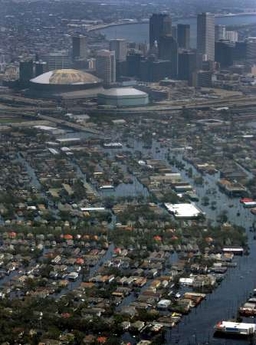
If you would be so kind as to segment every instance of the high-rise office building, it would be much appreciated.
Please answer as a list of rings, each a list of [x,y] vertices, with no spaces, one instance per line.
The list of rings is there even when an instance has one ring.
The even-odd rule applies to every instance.
[[[233,63],[234,57],[234,53],[235,45],[234,43],[227,40],[220,40],[215,43],[215,58],[216,62],[220,63],[221,68],[223,68],[231,66]]]
[[[172,26],[172,33],[171,33],[174,39],[177,41],[177,26]]]
[[[230,41],[231,42],[237,42],[238,40],[238,32],[236,31],[226,31],[225,35],[225,39]]]
[[[72,38],[72,55],[73,61],[78,60],[85,60],[87,57],[87,39],[85,36],[81,35],[77,35],[73,37]]]
[[[243,41],[239,41],[235,43],[234,54],[234,59],[236,62],[240,62],[245,59],[246,59],[248,47],[247,46],[247,42]]]
[[[191,86],[192,82],[193,72],[195,72],[196,68],[196,53],[197,52],[193,51],[184,50],[179,52],[178,59],[178,78],[181,80],[187,80]]]
[[[97,52],[96,61],[96,76],[103,80],[103,83],[108,84],[110,84],[116,82],[116,65],[115,52],[113,51],[105,50],[101,50]]]
[[[127,50],[127,41],[124,39],[111,39],[109,43],[109,50],[111,51],[115,51],[115,57],[117,61],[124,61],[126,60]]]
[[[60,51],[47,54],[42,54],[42,57],[41,55],[42,60],[47,62],[48,70],[62,69],[71,68],[72,62],[71,63],[71,58],[68,52],[63,50],[64,51]]]
[[[163,14],[159,13],[161,14],[154,14],[150,17],[149,26],[149,39],[150,47],[154,47],[154,43],[156,40],[159,44],[160,37],[166,35],[171,35],[172,33],[172,22],[171,17],[167,14]]]
[[[215,19],[213,14],[207,13],[202,13],[197,15],[197,50],[199,54],[201,54],[205,55],[207,60],[209,60],[214,61],[215,55]]]
[[[215,25],[215,41],[224,40],[226,39],[226,29],[225,25]]]
[[[254,62],[256,61],[256,38],[254,37],[249,37],[245,39],[246,47],[246,59],[251,61]]]
[[[34,74],[33,61],[33,59],[29,59],[27,60],[21,61],[19,65],[19,80],[22,87],[27,87],[29,84],[30,79],[32,79]]]
[[[35,75],[36,77],[48,71],[48,67],[46,62],[44,61],[38,60],[40,61],[36,61],[35,64]]]
[[[170,35],[164,35],[166,36],[161,36],[160,39],[158,48],[159,52],[159,59],[163,60],[167,60],[171,61],[171,68],[170,75],[173,79],[177,77],[178,69],[178,48],[176,40]]]
[[[171,77],[170,76],[171,66],[171,62],[168,60],[156,60],[152,57],[153,58],[149,57],[148,59],[141,62],[140,75],[140,77],[142,81],[151,82],[158,82],[163,79]]]
[[[131,77],[140,78],[140,69],[143,58],[141,53],[137,51],[133,51],[135,52],[131,52],[127,57],[127,76]]]
[[[212,80],[213,72],[211,71],[197,71],[193,73],[193,86],[198,87],[212,87]]]
[[[177,27],[177,40],[178,46],[179,48],[188,49],[190,48],[190,25],[186,24],[178,24]]]

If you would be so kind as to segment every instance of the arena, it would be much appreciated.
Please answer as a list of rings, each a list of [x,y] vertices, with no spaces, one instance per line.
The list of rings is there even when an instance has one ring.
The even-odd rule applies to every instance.
[[[98,94],[98,104],[101,105],[105,105],[119,107],[127,107],[142,106],[147,105],[149,101],[147,93],[138,90],[134,88],[128,87],[130,88],[114,88],[106,90]]]
[[[89,91],[93,89],[96,92],[87,92],[88,95],[95,94],[95,97],[101,89],[101,80],[91,74],[79,70],[71,69],[58,69],[60,70],[55,70],[44,73],[30,80],[30,84],[29,93],[44,96],[50,96],[59,95],[63,93],[73,93],[77,91],[85,90]],[[82,93],[86,96],[86,92]]]

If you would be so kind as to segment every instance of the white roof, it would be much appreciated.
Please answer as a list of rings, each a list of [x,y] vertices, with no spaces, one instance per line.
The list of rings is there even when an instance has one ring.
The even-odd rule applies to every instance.
[[[42,74],[30,80],[33,83],[39,84],[68,85],[73,85],[92,84],[99,83],[100,81],[101,80],[91,74],[80,70],[70,69],[57,69],[55,70],[49,71]]]
[[[179,281],[181,284],[189,284],[187,285],[193,284],[194,280],[194,277],[189,277],[191,278],[180,278]]]
[[[171,304],[171,300],[165,299],[163,299],[159,301],[157,305],[160,306],[166,306],[166,307],[170,305]]]
[[[80,209],[82,212],[89,211],[87,212],[92,211],[103,211],[106,209],[103,207],[81,207]]]
[[[174,204],[166,203],[165,204],[165,205],[169,212],[173,213],[176,218],[193,218],[199,216],[202,212],[201,210],[194,205],[189,203]]]
[[[74,138],[60,138],[55,140],[60,143],[65,142],[72,142],[81,141],[81,138],[77,138],[73,137]]]
[[[256,329],[256,325],[252,323],[243,323],[227,321],[222,321],[221,323],[216,326],[219,327],[217,326],[228,328],[240,329],[240,330],[244,329],[248,329],[253,328],[255,331]]]
[[[50,77],[52,76],[53,72],[54,71],[49,71],[47,72],[46,72],[32,79],[31,81],[35,83],[48,84],[49,84]]]
[[[116,97],[127,96],[147,96],[147,93],[144,92],[131,87],[126,87],[128,88],[114,88],[106,90],[105,90],[101,93],[99,93],[99,95],[112,96]]]
[[[58,128],[49,126],[41,125],[36,125],[38,126],[34,126],[34,128],[47,131],[52,131],[57,129]]]

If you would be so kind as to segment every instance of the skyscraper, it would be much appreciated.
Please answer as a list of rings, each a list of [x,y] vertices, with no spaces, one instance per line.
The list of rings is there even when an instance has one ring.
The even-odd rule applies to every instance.
[[[184,50],[179,52],[178,65],[178,75],[179,79],[188,81],[189,85],[193,84],[192,83],[193,72],[195,72],[196,68],[196,53],[197,52],[193,51]]]
[[[177,26],[172,26],[172,35],[175,40],[177,40]]]
[[[226,29],[225,25],[215,25],[215,41],[224,40],[226,39]]]
[[[159,42],[161,36],[167,35],[171,35],[172,33],[172,22],[171,17],[167,14],[163,14],[159,13],[161,14],[154,14],[150,17],[149,26],[149,38],[150,48],[154,46],[155,41]]]
[[[35,62],[35,76],[38,76],[46,72],[47,72],[48,68],[47,63],[43,61],[39,61],[41,60]]]
[[[215,20],[214,15],[213,15],[209,13],[202,13],[197,15],[197,50],[199,54],[201,54],[205,55],[207,60],[209,60],[214,61],[215,55]]]
[[[85,60],[87,57],[87,50],[86,37],[82,35],[77,35],[73,37],[72,38],[72,55],[73,61],[78,60]]]
[[[170,35],[165,35],[160,37],[158,49],[159,51],[159,59],[163,60],[167,60],[171,61],[171,68],[170,75],[173,79],[177,77],[178,69],[178,48],[176,40]]]
[[[124,61],[126,60],[127,50],[127,43],[125,39],[111,39],[109,43],[109,47],[110,51],[115,51],[115,56],[117,61]]]
[[[232,42],[237,42],[238,40],[238,32],[236,31],[226,31],[225,36],[226,40],[228,40]]]
[[[235,43],[231,42],[227,40],[220,40],[215,43],[215,60],[220,64],[221,68],[225,68],[230,66],[233,64],[235,47]]]
[[[61,69],[63,69],[70,68],[72,64],[70,55],[68,51],[62,50],[64,51],[57,51],[52,53],[44,54],[41,55],[42,60],[47,62],[48,70]]]
[[[178,46],[179,48],[188,49],[190,48],[190,25],[186,24],[178,24],[177,27],[177,40]]]
[[[33,77],[33,59],[29,59],[21,61],[20,60],[19,69],[19,77],[20,85],[23,87],[27,87],[29,84],[30,79],[34,78]]]
[[[105,50],[101,50],[97,52],[96,61],[96,76],[103,80],[103,83],[108,84],[114,83],[116,80],[116,67],[115,52],[113,51]]]
[[[127,56],[127,76],[139,78],[140,77],[140,73],[141,61],[143,60],[142,55],[140,52],[136,51],[132,52]]]

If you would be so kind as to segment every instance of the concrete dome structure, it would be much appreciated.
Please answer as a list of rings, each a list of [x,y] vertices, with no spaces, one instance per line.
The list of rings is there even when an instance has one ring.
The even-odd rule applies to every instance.
[[[134,88],[129,87],[125,88],[114,88],[106,90],[105,89],[102,93],[98,93],[98,104],[101,105],[109,105],[119,107],[127,107],[142,106],[147,105],[149,101],[148,94],[142,91],[136,89]]]
[[[71,69],[58,69],[60,70],[55,70],[44,73],[30,80],[30,89],[34,91],[40,91],[49,93],[51,92],[55,93],[62,92],[74,91],[88,89],[99,87],[101,84],[101,80],[94,76],[88,73],[79,70]]]

